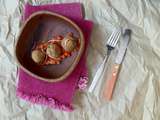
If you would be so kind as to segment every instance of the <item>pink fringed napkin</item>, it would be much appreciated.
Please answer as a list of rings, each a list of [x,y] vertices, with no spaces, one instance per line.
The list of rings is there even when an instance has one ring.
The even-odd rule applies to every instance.
[[[67,111],[72,111],[73,109],[72,102],[74,94],[76,90],[76,88],[83,89],[85,88],[88,80],[88,73],[86,65],[86,57],[84,52],[80,61],[75,69],[68,78],[63,81],[54,83],[50,83],[39,80],[33,77],[32,77],[23,71],[23,70],[19,69],[18,74],[18,79],[17,94],[20,98],[24,99],[33,103],[45,105],[54,108]],[[91,21],[83,20],[83,16],[80,3],[70,3],[68,4],[58,4],[50,5],[36,6],[32,6],[28,4],[26,4],[23,17],[23,20],[25,20],[33,13],[37,11],[44,10],[46,10],[58,13],[67,17],[73,20],[79,25],[83,32],[85,37],[85,50],[87,46],[89,41],[89,38],[91,31],[93,25]]]

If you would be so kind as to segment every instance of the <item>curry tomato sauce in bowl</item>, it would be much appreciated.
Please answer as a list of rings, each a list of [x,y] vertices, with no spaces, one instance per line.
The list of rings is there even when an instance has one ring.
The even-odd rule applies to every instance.
[[[55,13],[44,11],[40,11],[42,12],[37,12],[33,14],[27,19],[22,28],[20,31],[15,50],[15,54],[17,61],[17,62],[21,69],[22,69],[26,72],[32,76],[44,81],[53,82],[64,80],[67,77],[72,73],[79,61],[83,52],[85,43],[84,41],[84,37],[81,29],[71,20],[61,15]]]

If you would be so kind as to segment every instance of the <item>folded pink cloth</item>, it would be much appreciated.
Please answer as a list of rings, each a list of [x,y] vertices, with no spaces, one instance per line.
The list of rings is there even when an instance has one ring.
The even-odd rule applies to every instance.
[[[60,82],[52,83],[45,82],[32,77],[23,71],[23,70],[19,69],[18,74],[18,84],[16,94],[21,98],[36,104],[40,104],[49,106],[50,107],[62,110],[68,111],[72,111],[73,109],[72,103],[73,97],[77,87],[81,89],[84,89],[88,80],[88,73],[86,65],[86,51],[82,56],[80,61],[74,71],[64,80]],[[83,31],[85,39],[85,51],[89,41],[89,37],[92,29],[93,24],[91,21],[83,20],[83,16],[80,3],[71,3],[69,4],[58,4],[50,5],[36,6],[32,6],[28,4],[26,4],[23,17],[23,20],[25,20],[33,13],[37,11],[44,10],[46,10],[58,13],[67,17],[75,21]]]
[[[33,13],[38,11],[42,11],[46,10],[48,11],[57,13],[67,17],[73,20],[80,20],[84,18],[82,9],[82,5],[79,3],[66,3],[56,4],[52,4],[37,6],[33,6],[27,3],[25,6],[24,13],[22,17],[23,17],[23,20],[25,20]]]

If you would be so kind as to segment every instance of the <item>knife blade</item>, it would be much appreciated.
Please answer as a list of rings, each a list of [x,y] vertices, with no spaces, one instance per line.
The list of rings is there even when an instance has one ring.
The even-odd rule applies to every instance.
[[[126,29],[124,35],[123,34],[124,38],[124,41],[123,39],[120,45],[120,49],[119,47],[118,53],[116,57],[115,63],[117,64],[121,64],[123,60],[127,47],[130,39],[131,34],[131,30],[130,29]]]
[[[111,78],[108,80],[107,80],[104,90],[103,97],[107,100],[111,100],[112,98],[113,93],[116,82],[120,69],[121,64],[124,58],[128,44],[130,40],[131,35],[131,31],[130,29],[126,29],[124,34],[123,37],[122,43],[120,45],[120,49],[119,47],[118,53],[115,60],[115,63],[112,70]]]

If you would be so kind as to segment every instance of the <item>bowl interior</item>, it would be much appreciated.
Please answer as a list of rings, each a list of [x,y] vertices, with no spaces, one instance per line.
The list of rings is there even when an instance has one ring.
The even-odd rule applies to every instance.
[[[25,26],[21,32],[21,33],[18,40],[16,48],[16,55],[19,62],[24,68],[28,70],[32,73],[38,76],[49,79],[55,79],[60,77],[64,75],[70,68],[75,60],[77,56],[79,51],[78,52],[74,52],[70,57],[66,58],[58,65],[50,65],[42,66],[35,63],[33,61],[31,58],[31,53],[32,49],[35,44],[36,43],[42,41],[46,41],[50,40],[53,36],[59,35],[63,35],[64,36],[69,32],[73,32],[74,36],[79,37],[80,37],[80,33],[79,32],[72,24],[65,20],[57,16],[52,15],[48,14],[41,14],[35,16],[26,23]]]

